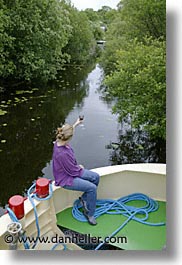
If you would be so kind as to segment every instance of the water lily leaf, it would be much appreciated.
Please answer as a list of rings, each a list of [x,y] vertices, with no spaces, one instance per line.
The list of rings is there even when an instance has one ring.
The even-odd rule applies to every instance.
[[[35,121],[35,119],[33,118],[31,118],[31,121]]]
[[[16,93],[17,95],[22,94],[25,92],[23,91],[16,91]]]
[[[17,95],[26,93],[30,93],[30,94],[34,92],[33,90],[25,90],[27,91],[23,90],[20,90],[16,91],[16,93]]]
[[[55,91],[52,89],[47,91],[49,93],[51,93]]]
[[[1,125],[5,127],[6,125],[7,127],[7,123],[5,123]]]
[[[15,102],[19,102],[21,100],[19,98],[15,97]]]
[[[22,97],[23,100],[28,100],[26,97]]]
[[[0,116],[4,115],[8,112],[7,111],[1,110],[0,108]]]
[[[2,142],[0,143],[6,143],[6,140],[4,139],[0,141]]]

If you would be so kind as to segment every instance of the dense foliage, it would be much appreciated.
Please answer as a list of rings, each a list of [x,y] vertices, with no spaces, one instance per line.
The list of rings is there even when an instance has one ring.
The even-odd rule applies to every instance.
[[[58,72],[62,68],[64,64],[73,61],[84,63],[92,53],[94,44],[94,36],[90,25],[89,20],[85,14],[80,12],[73,7],[70,1],[66,0],[59,1],[55,0],[0,0],[0,76],[1,80],[25,80],[29,81],[36,80],[44,80],[55,79]]]
[[[4,25],[4,35],[7,35],[11,41],[4,43],[4,63],[0,75],[6,78],[6,77],[20,79],[29,80],[33,78],[41,78],[46,79],[54,77],[57,71],[65,61],[66,57],[62,52],[62,48],[66,45],[70,34],[69,22],[64,10],[58,1],[50,0],[31,0],[26,1],[20,0],[3,0],[5,8],[3,13],[8,17],[9,23]],[[8,70],[5,64],[9,65]]]
[[[66,46],[65,46],[64,50],[70,57],[70,61],[79,64],[79,63],[83,63],[89,59],[95,47],[94,35],[91,26],[87,17],[85,13],[79,11],[75,8],[69,7],[69,17],[72,28],[71,31],[71,35]]]
[[[106,37],[107,42],[105,50],[102,57],[102,64],[105,70],[106,76],[105,82],[107,91],[117,100],[113,110],[119,114],[121,120],[129,114],[132,116],[132,123],[134,127],[138,128],[142,125],[150,134],[151,138],[157,138],[166,139],[166,101],[165,54],[166,50],[165,31],[166,23],[165,0],[160,0],[156,1],[150,0],[124,0],[120,2],[117,14],[114,20],[110,23]]]

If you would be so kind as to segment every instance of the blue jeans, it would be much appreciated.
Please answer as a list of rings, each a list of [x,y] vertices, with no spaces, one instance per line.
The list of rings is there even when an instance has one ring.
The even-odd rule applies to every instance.
[[[63,186],[63,188],[71,190],[83,191],[82,199],[85,201],[88,209],[88,216],[93,216],[95,211],[96,206],[97,194],[97,187],[99,183],[99,180],[100,176],[96,173],[92,171],[85,169],[81,177],[75,177],[73,181],[73,185],[70,186],[68,185]]]

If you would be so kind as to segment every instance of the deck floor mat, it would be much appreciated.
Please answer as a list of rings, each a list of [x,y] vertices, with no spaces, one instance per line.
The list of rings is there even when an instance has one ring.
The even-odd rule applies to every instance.
[[[127,250],[162,250],[166,243],[166,226],[151,226],[147,225],[131,220],[127,225],[112,238],[109,243],[110,244],[119,248]],[[75,219],[72,215],[72,207],[70,207],[57,214],[57,225],[61,226],[85,235],[89,235],[91,237],[101,237],[104,239],[120,226],[127,218],[122,215],[116,215],[104,214],[97,218],[97,226],[92,226],[86,222],[81,222]],[[164,202],[158,201],[159,205],[159,209],[155,212],[150,213],[147,221],[155,223],[161,222],[165,222],[166,218],[166,203]],[[134,201],[129,204],[139,207],[141,207],[143,202],[139,201]]]

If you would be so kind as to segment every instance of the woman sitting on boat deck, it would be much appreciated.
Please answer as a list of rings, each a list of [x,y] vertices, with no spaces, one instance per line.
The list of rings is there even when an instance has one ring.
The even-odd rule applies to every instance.
[[[91,225],[96,225],[97,223],[94,217],[95,208],[96,208],[97,191],[97,187],[99,183],[99,175],[92,171],[85,169],[82,165],[78,165],[73,150],[69,144],[69,142],[73,136],[75,127],[83,122],[79,118],[73,125],[65,124],[61,128],[57,128],[56,135],[56,140],[54,144],[53,153],[53,173],[55,180],[55,185],[60,186],[66,189],[73,190],[82,191],[84,192],[80,199],[84,210],[83,212],[86,217],[88,221]]]

